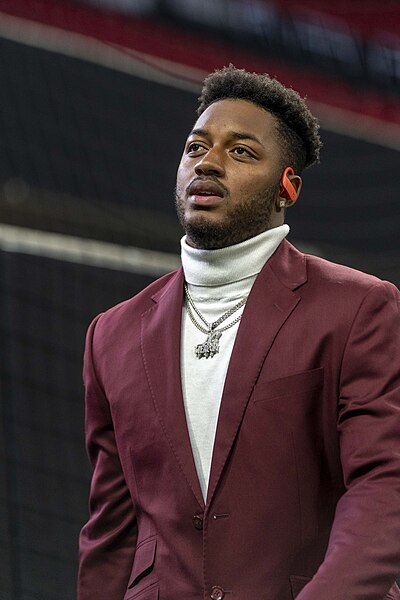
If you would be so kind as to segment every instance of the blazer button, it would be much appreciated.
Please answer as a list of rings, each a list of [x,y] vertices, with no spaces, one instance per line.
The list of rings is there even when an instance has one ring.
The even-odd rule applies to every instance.
[[[203,519],[202,515],[194,515],[192,520],[194,527],[198,530],[202,530],[203,528]]]
[[[211,600],[223,600],[225,593],[223,589],[219,586],[213,586],[211,590],[211,592],[210,596]]]

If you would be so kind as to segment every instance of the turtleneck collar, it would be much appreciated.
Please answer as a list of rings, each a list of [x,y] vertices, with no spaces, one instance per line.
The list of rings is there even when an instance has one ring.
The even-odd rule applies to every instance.
[[[186,281],[190,284],[198,286],[213,286],[224,285],[242,280],[258,274],[266,262],[289,232],[290,228],[286,223],[238,244],[215,250],[207,250],[194,248],[188,245],[185,236],[181,239],[181,258]]]

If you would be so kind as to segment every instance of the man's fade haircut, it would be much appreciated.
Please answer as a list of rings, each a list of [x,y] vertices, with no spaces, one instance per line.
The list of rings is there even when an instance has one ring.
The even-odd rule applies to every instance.
[[[303,98],[291,88],[287,88],[267,74],[250,73],[243,69],[237,69],[232,64],[209,75],[204,81],[201,95],[199,99],[200,104],[197,110],[199,116],[214,102],[225,99],[240,99],[249,101],[261,107],[276,117],[277,121],[277,130],[282,152],[283,166],[292,166],[297,173],[319,161],[319,155],[322,144],[319,134],[319,124],[317,119],[312,115]]]

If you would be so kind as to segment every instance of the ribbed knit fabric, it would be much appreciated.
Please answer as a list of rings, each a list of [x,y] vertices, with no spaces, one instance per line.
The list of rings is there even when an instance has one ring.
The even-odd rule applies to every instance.
[[[189,247],[184,236],[181,241],[181,249],[182,263],[191,296],[197,308],[209,323],[216,320],[240,300],[248,295],[257,276],[266,262],[289,232],[289,228],[286,224],[270,230],[239,244],[216,250],[202,250]],[[184,305],[182,319],[181,360],[182,388],[186,417],[195,463],[204,499],[206,497],[219,409],[227,371],[239,323],[222,333],[220,340],[220,352],[213,357],[197,359],[194,348],[205,341],[207,336],[196,328],[188,316]],[[221,327],[233,321],[245,309],[243,307],[222,323]]]

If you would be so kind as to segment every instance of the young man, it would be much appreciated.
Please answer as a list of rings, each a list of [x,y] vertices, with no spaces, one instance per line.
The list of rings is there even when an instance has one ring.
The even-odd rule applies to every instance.
[[[205,81],[197,120],[187,140],[177,174],[176,207],[186,234],[182,241],[182,269],[160,279],[139,294],[96,318],[88,333],[85,360],[88,450],[94,469],[91,496],[91,515],[80,536],[79,600],[223,600],[376,600],[400,598],[394,579],[400,570],[400,455],[399,294],[395,286],[371,276],[301,253],[286,241],[285,209],[297,199],[301,188],[301,170],[318,160],[320,145],[317,123],[300,97],[271,78],[228,67],[211,75]]]

